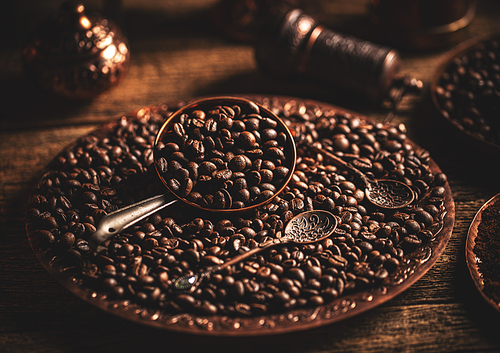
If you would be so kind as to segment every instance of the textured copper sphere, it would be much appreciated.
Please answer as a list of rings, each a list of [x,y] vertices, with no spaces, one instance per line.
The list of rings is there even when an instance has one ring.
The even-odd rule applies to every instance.
[[[120,30],[114,23],[95,14],[86,14],[83,4],[72,2],[64,2],[60,7],[58,12],[38,25],[28,43],[22,51],[21,56],[24,69],[33,80],[45,90],[58,96],[73,100],[86,100],[94,98],[118,83],[128,68],[130,54],[128,45]]]

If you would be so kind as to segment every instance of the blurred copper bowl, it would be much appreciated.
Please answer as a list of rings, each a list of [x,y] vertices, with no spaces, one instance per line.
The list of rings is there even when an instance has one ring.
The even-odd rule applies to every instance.
[[[443,101],[439,97],[438,91],[441,90],[440,82],[447,70],[452,64],[454,60],[462,58],[466,54],[479,47],[493,40],[500,40],[500,33],[483,35],[473,38],[458,45],[447,52],[441,61],[433,76],[430,87],[430,96],[434,106],[439,114],[444,120],[460,138],[464,138],[472,147],[481,151],[496,154],[500,153],[500,145],[484,138],[479,134],[467,129],[461,122],[454,118],[452,118],[443,105]],[[496,133],[500,136],[500,131],[496,131]]]
[[[463,39],[467,27],[475,17],[476,5],[474,0],[404,0],[371,0],[369,8],[370,12],[370,20],[380,32],[381,38],[390,40],[392,45],[402,48],[415,50],[430,49],[457,42]]]

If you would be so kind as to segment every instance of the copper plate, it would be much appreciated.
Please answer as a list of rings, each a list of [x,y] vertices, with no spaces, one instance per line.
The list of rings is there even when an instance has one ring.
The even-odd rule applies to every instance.
[[[455,208],[450,187],[447,182],[445,185],[444,210],[440,229],[436,231],[436,237],[412,253],[409,263],[388,283],[350,294],[345,294],[332,301],[316,307],[300,308],[281,313],[246,317],[232,317],[219,315],[203,316],[188,313],[166,314],[157,309],[146,308],[126,300],[109,300],[102,294],[81,286],[70,276],[56,269],[37,247],[35,237],[27,222],[27,233],[31,244],[40,262],[59,282],[77,296],[104,311],[134,322],[157,328],[186,333],[219,336],[246,336],[271,335],[309,329],[341,321],[381,305],[407,289],[423,276],[435,263],[444,250],[452,233],[455,215]],[[327,104],[311,100],[303,100],[298,98],[278,97],[244,96],[265,106],[272,102],[279,102],[293,113],[293,108],[313,107],[322,111],[333,111],[359,117],[369,124],[374,122],[358,113]],[[110,131],[110,128],[119,122],[113,122],[97,129],[91,134],[98,136]],[[433,173],[441,173],[437,164],[431,158],[429,167]],[[132,119],[137,112],[126,115]]]
[[[500,304],[495,301],[484,293],[484,282],[482,274],[479,269],[478,264],[481,260],[474,252],[475,242],[478,235],[478,226],[480,225],[482,218],[482,214],[486,208],[494,203],[500,198],[500,194],[497,194],[483,205],[476,214],[469,228],[466,241],[466,261],[473,281],[482,296],[490,306],[491,305],[496,311],[500,312]]]
[[[462,57],[466,53],[482,43],[484,43],[494,39],[500,39],[500,34],[487,34],[470,39],[460,44],[448,51],[440,62],[431,81],[430,92],[431,99],[440,116],[460,135],[465,137],[471,144],[485,151],[496,153],[500,153],[500,146],[489,141],[483,139],[466,129],[457,121],[441,113],[443,109],[439,103],[436,94],[436,90],[440,80],[447,68],[454,59]]]

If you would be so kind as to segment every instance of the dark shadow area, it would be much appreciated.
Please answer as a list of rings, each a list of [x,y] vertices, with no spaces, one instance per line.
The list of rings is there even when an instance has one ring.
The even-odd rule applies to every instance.
[[[199,38],[211,37],[221,35],[213,27],[210,22],[209,14],[207,10],[196,10],[184,15],[179,16],[175,16],[164,11],[127,9],[125,8],[119,16],[118,23],[125,34],[131,43],[147,39],[170,37],[181,38]]]
[[[40,89],[30,80],[23,74],[18,75],[13,75],[0,81],[0,92],[2,92],[0,99],[0,125],[9,126],[11,122],[15,122],[15,125],[19,127],[20,123],[25,128],[42,125],[44,120],[50,121],[52,125],[63,122],[70,115],[87,106],[90,102],[74,102],[58,98]]]
[[[497,151],[481,143],[462,132],[441,116],[433,105],[428,94],[422,98],[422,104],[416,106],[415,112],[412,116],[413,126],[411,126],[412,132],[418,139],[424,148],[430,151],[433,158],[439,165],[444,172],[450,175],[452,179],[466,183],[474,184],[485,189],[490,189],[498,184],[498,173],[500,169],[498,162],[499,155]]]
[[[500,328],[500,323],[498,319],[499,312],[491,307],[483,298],[477,289],[472,279],[466,264],[464,251],[458,254],[457,258],[458,262],[454,278],[457,279],[453,284],[455,285],[457,299],[463,304],[468,318],[475,325],[482,336],[490,342],[495,342],[497,345],[500,341],[498,334]],[[465,249],[465,236],[461,244],[460,249]]]
[[[20,128],[46,125],[46,120],[52,125],[62,123],[70,116],[76,116],[81,109],[85,110],[92,104],[92,100],[86,101],[70,101],[53,95],[42,90],[26,73],[22,67],[20,55],[23,47],[36,25],[48,17],[52,12],[36,13],[36,6],[26,9],[24,17],[21,4],[10,4],[7,8],[7,16],[1,27],[5,31],[12,34],[3,39],[6,55],[10,56],[8,63],[12,68],[9,73],[0,78],[0,124],[8,128],[14,126]],[[146,39],[163,38],[167,37],[179,39],[179,44],[185,40],[196,39],[203,43],[203,38],[218,36],[212,29],[204,12],[195,11],[184,16],[178,17],[168,14],[163,11],[139,11],[126,8],[117,12],[117,17],[123,25],[122,30],[125,34],[133,51],[137,49],[134,45]],[[54,12],[59,5],[53,4]],[[89,11],[95,10],[90,7]]]
[[[284,96],[295,97],[314,100],[332,104],[347,109],[358,111],[375,111],[381,109],[374,104],[350,92],[343,91],[333,86],[329,87],[311,81],[301,80],[280,80],[266,75],[259,71],[250,71],[247,73],[231,77],[226,80],[220,81],[213,85],[207,87],[203,87],[198,90],[198,95],[219,94],[254,94],[272,96]]]

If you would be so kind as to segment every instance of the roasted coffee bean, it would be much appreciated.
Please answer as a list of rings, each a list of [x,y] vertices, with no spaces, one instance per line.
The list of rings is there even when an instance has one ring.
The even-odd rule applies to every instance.
[[[36,238],[40,247],[43,249],[45,249],[55,242],[55,238],[53,234],[50,231],[46,230],[39,230],[36,235]]]
[[[415,220],[419,222],[424,223],[424,225],[428,226],[432,224],[434,220],[433,219],[432,215],[428,212],[424,210],[418,210],[415,214]]]
[[[257,114],[248,114],[246,119],[245,122],[246,129],[251,130],[249,131],[255,130],[259,130],[260,126],[260,120],[263,118]]]
[[[261,176],[261,182],[264,183],[268,183],[272,181],[273,179],[273,173],[271,170],[267,169],[261,169],[259,172]],[[274,189],[274,184],[273,187]]]
[[[241,146],[246,149],[253,149],[256,145],[257,142],[254,134],[249,131],[244,131],[242,132],[241,132],[238,138],[238,141]]]
[[[405,221],[404,225],[407,230],[409,234],[414,234],[418,233],[421,229],[421,228],[418,222],[412,219],[409,219]]]
[[[310,278],[320,278],[322,275],[322,270],[320,266],[310,266],[305,269],[307,277]]]
[[[216,180],[218,182],[222,182],[226,181],[230,179],[232,175],[232,171],[229,169],[224,169],[219,171],[214,174],[214,180]]]
[[[246,167],[247,169],[247,160],[246,156],[242,155],[235,155],[229,162],[229,168],[230,168],[232,172],[238,172],[243,171]]]
[[[302,270],[299,268],[293,267],[288,270],[288,272],[289,276],[293,279],[295,279],[299,280],[300,283],[305,283],[306,279],[306,276],[303,270]]]

